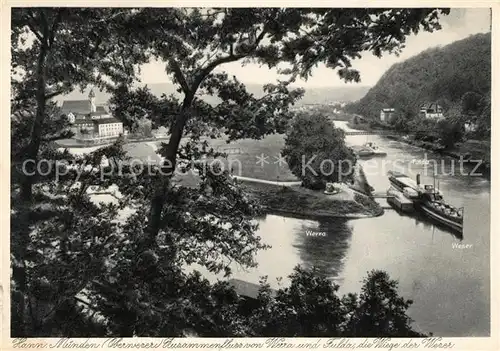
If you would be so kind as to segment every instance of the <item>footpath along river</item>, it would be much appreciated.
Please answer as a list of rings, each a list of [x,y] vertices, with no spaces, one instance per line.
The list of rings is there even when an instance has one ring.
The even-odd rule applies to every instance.
[[[386,172],[393,169],[405,172],[414,178],[419,172],[423,183],[433,184],[433,164],[425,161],[436,160],[440,188],[448,202],[458,207],[465,207],[464,233],[462,238],[435,226],[426,219],[401,215],[393,210],[386,210],[382,217],[348,220],[337,219],[323,222],[294,219],[269,214],[262,220],[257,234],[273,248],[260,252],[257,256],[258,268],[244,271],[241,267],[233,267],[233,277],[257,283],[261,275],[267,275],[269,283],[275,288],[286,283],[287,277],[298,263],[307,267],[316,266],[323,275],[332,279],[340,285],[340,293],[359,292],[363,279],[369,270],[378,269],[387,271],[392,278],[399,280],[399,291],[401,295],[414,301],[409,313],[414,320],[415,328],[423,332],[431,332],[437,336],[488,336],[490,332],[490,239],[489,235],[490,211],[490,182],[483,177],[461,175],[459,161],[408,145],[392,141],[377,135],[364,136],[347,136],[347,143],[351,145],[361,145],[368,141],[374,142],[387,152],[387,156],[359,161],[363,166],[369,182],[377,192],[384,192],[390,187]],[[335,121],[336,126],[349,130],[345,122]],[[276,280],[280,277],[284,278],[280,283]],[[470,172],[473,168],[463,167]]]
[[[377,192],[384,192],[390,187],[386,172],[394,169],[404,172],[414,178],[419,172],[423,183],[433,184],[433,160],[437,163],[437,171],[440,189],[448,202],[456,206],[465,208],[464,235],[460,237],[435,226],[426,219],[401,215],[393,210],[386,210],[382,217],[351,220],[337,219],[326,221],[301,220],[272,215],[268,215],[260,221],[260,227],[257,233],[271,249],[259,252],[257,256],[258,268],[245,270],[238,266],[233,266],[233,277],[257,283],[262,275],[267,275],[270,285],[275,288],[287,284],[287,277],[297,264],[309,267],[316,266],[321,274],[340,284],[340,293],[359,292],[362,282],[368,271],[375,269],[387,271],[392,278],[399,280],[399,293],[414,302],[409,311],[416,329],[423,332],[431,332],[437,336],[489,336],[490,329],[490,181],[482,177],[461,175],[459,161],[376,135],[364,136],[347,136],[346,140],[349,145],[361,145],[368,141],[374,142],[387,152],[387,156],[358,161],[363,165],[369,182]],[[346,122],[335,121],[335,126],[348,130]],[[196,267],[210,279],[222,278],[211,275],[203,269]]]

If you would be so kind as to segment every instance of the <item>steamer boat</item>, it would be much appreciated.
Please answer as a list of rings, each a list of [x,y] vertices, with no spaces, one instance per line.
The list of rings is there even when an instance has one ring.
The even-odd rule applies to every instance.
[[[462,233],[463,229],[463,225],[464,209],[455,207],[445,201],[442,193],[433,185],[427,184],[422,186],[420,183],[420,175],[417,175],[416,182],[404,174],[396,172],[389,172],[389,180],[392,186],[414,202],[414,206],[422,212],[428,217],[444,225],[449,228]]]

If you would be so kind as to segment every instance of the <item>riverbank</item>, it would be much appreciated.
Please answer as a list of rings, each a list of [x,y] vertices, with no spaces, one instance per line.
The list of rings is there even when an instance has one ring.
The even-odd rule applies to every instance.
[[[315,191],[299,186],[282,186],[275,184],[269,184],[250,182],[239,182],[248,193],[259,201],[264,208],[265,212],[272,214],[277,214],[302,219],[313,219],[344,218],[348,219],[363,218],[381,216],[384,212],[381,206],[367,195],[362,194],[350,189],[346,186],[340,193],[333,195],[327,195],[320,191]]]
[[[411,133],[406,136],[390,135],[382,135],[392,128],[374,128],[366,123],[361,123],[355,124],[351,121],[347,123],[348,128],[372,132],[375,133],[380,132],[381,135],[389,139],[417,147],[425,150],[429,150],[438,154],[450,157],[458,160],[462,160],[466,162],[471,161],[474,167],[481,160],[481,164],[477,170],[481,172],[484,176],[489,176],[490,171],[491,144],[489,141],[477,140],[467,140],[462,142],[456,143],[454,147],[447,148],[437,142],[416,139]]]
[[[419,140],[413,138],[409,138],[394,136],[390,136],[389,139],[431,151],[458,160],[471,163],[472,166],[476,166],[478,162],[482,162],[476,170],[476,172],[481,172],[484,176],[489,176],[490,172],[490,143],[488,142],[473,140],[468,140],[458,143],[453,148],[445,148],[441,145],[435,142],[431,142]]]
[[[109,139],[105,141],[84,140],[70,139],[62,139],[54,141],[57,147],[64,148],[79,148],[102,147],[109,146],[113,144],[117,139]],[[167,141],[170,137],[166,136],[164,137],[159,137],[139,138],[125,137],[125,143],[128,144],[138,143],[145,142],[156,142]]]

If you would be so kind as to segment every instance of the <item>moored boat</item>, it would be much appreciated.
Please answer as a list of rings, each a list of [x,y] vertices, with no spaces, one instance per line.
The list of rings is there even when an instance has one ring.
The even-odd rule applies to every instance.
[[[404,174],[398,172],[390,171],[388,173],[390,182],[393,188],[400,192],[413,201],[415,206],[428,217],[454,230],[462,232],[463,228],[463,208],[457,208],[445,202],[442,193],[432,185],[420,185],[420,175],[417,175],[416,182]]]
[[[414,209],[414,201],[410,197],[411,191],[404,193],[398,190],[391,186],[387,191],[387,202],[393,207],[403,212],[412,212]]]
[[[452,229],[462,232],[463,230],[463,208],[457,208],[445,202],[442,194],[435,189],[433,185],[425,185],[424,190],[420,195],[420,199],[418,202],[418,207],[429,217]]]
[[[366,142],[361,148],[358,152],[357,151],[358,156],[384,156],[388,154],[383,150],[378,147],[375,143],[371,142]]]
[[[418,193],[418,189],[419,187],[417,183],[412,179],[406,175],[402,173],[394,171],[389,171],[388,174],[390,183],[395,189],[401,191],[399,192],[403,192],[405,188],[409,188],[412,189]]]

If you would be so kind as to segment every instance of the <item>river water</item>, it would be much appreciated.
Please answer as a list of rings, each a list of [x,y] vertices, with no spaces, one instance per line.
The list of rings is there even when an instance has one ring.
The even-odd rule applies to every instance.
[[[275,288],[286,285],[287,277],[296,265],[316,267],[321,274],[340,284],[340,293],[359,292],[362,282],[368,271],[375,269],[388,271],[390,277],[399,281],[399,294],[414,301],[408,312],[414,320],[414,327],[421,332],[431,332],[436,336],[488,336],[490,332],[490,182],[483,177],[470,175],[472,168],[461,169],[457,161],[405,144],[391,141],[381,136],[349,136],[345,139],[349,145],[361,145],[368,141],[374,142],[387,152],[387,156],[359,161],[364,169],[369,182],[377,192],[384,192],[390,187],[386,172],[392,170],[402,171],[414,178],[417,173],[421,174],[422,183],[432,184],[436,182],[448,202],[458,207],[464,207],[464,234],[459,236],[436,226],[424,218],[399,214],[393,210],[386,210],[382,217],[352,220],[334,219],[327,221],[298,220],[269,214],[261,222],[257,234],[272,248],[257,253],[258,268],[248,270],[233,265],[233,277],[257,283],[262,275],[267,275],[270,285]],[[324,232],[325,236],[308,236],[307,231]],[[336,126],[348,130],[346,123],[335,121]],[[196,267],[210,279],[217,279],[202,269]],[[455,244],[463,244],[467,248],[457,248]]]
[[[414,179],[417,173],[421,174],[422,184],[437,184],[448,202],[458,207],[464,207],[464,232],[461,237],[434,225],[425,218],[397,214],[394,210],[386,210],[382,217],[350,220],[339,219],[322,222],[287,218],[269,214],[262,220],[257,234],[273,248],[260,252],[257,256],[258,268],[249,270],[233,267],[233,277],[257,283],[262,275],[267,275],[269,283],[276,288],[286,284],[287,277],[298,264],[308,267],[315,267],[324,275],[340,285],[340,293],[359,292],[362,282],[368,271],[375,269],[388,271],[390,277],[399,281],[399,292],[403,297],[414,300],[408,314],[414,319],[414,327],[421,332],[431,332],[437,336],[488,336],[490,332],[490,240],[489,232],[490,214],[490,182],[483,177],[468,175],[474,167],[463,167],[461,171],[458,161],[402,143],[392,141],[381,136],[372,135],[368,136],[346,136],[346,142],[351,145],[361,145],[368,141],[374,142],[387,152],[387,156],[360,160],[369,182],[377,192],[384,192],[390,187],[386,172],[392,170],[403,171]],[[326,236],[307,236],[308,231],[325,232]],[[339,127],[349,129],[344,122],[334,122]],[[463,244],[468,248],[456,248],[455,244]],[[385,200],[379,201],[386,205]]]

